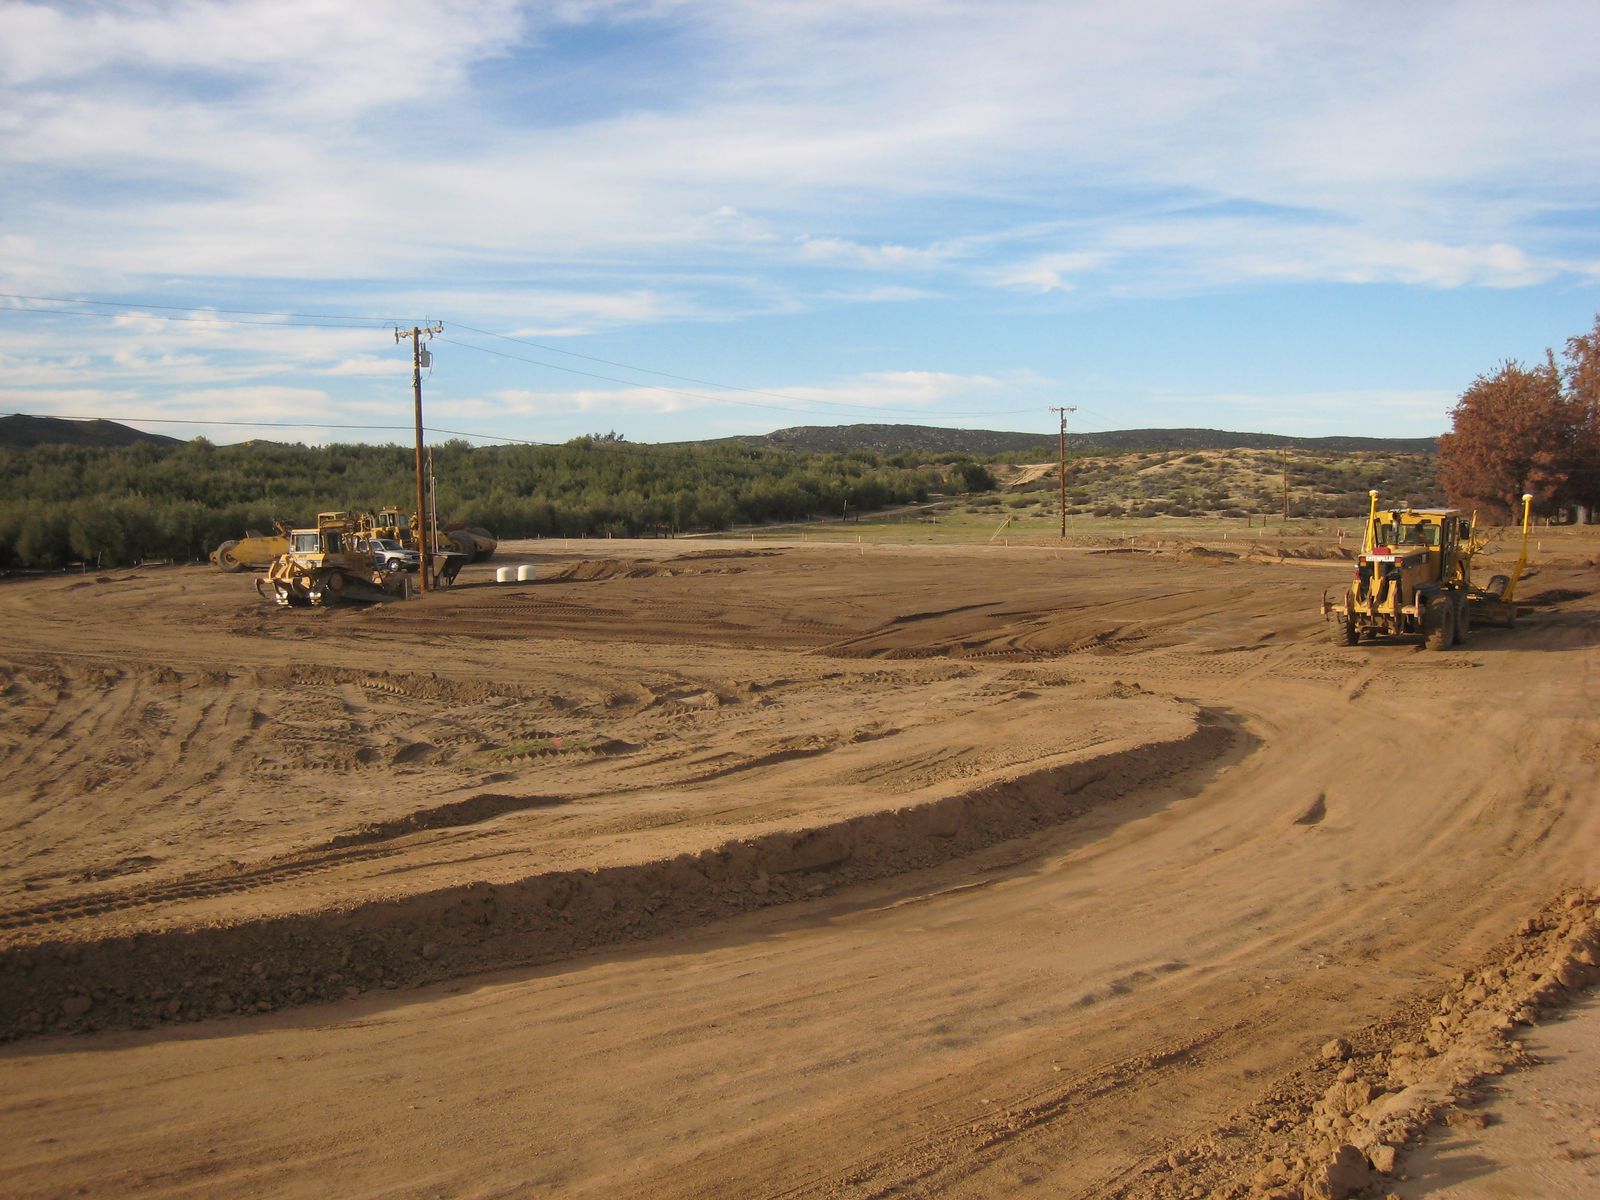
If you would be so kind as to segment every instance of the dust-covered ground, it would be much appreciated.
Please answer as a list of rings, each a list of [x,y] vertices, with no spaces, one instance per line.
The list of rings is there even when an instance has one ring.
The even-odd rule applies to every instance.
[[[1315,607],[1349,572],[1345,561],[1230,550],[656,542],[514,544],[447,592],[366,610],[280,610],[257,599],[248,579],[190,567],[0,583],[0,1084],[0,1172],[8,1195],[1098,1196],[1382,1193],[1420,1131],[1489,1076],[1525,1061],[1514,1033],[1579,992],[1593,973],[1600,877],[1597,545],[1567,537],[1522,585],[1522,622],[1441,654],[1398,643],[1334,644]],[[535,582],[494,585],[502,562],[535,564]]]

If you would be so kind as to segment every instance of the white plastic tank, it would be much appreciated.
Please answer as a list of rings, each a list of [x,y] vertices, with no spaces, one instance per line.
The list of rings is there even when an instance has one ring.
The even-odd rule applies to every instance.
[[[514,577],[514,568],[510,567],[500,567],[496,569],[496,583],[508,583],[513,581]]]
[[[520,582],[528,582],[534,580],[535,576],[535,569],[533,565],[523,564],[516,567],[516,579]]]

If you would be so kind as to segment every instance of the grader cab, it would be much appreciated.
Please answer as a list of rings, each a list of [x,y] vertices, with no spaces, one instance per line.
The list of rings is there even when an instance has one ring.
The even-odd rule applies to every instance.
[[[1475,520],[1454,509],[1378,509],[1378,493],[1373,490],[1363,547],[1350,583],[1342,597],[1331,600],[1325,592],[1321,612],[1334,620],[1334,641],[1353,646],[1364,637],[1419,636],[1430,650],[1443,650],[1466,641],[1473,623],[1505,625],[1515,624],[1515,585],[1525,565],[1530,496],[1524,496],[1523,553],[1512,576],[1496,576],[1485,589],[1472,584],[1472,559],[1483,547],[1475,538]]]
[[[364,532],[361,522],[342,512],[319,513],[316,529],[294,529],[288,534],[289,549],[273,561],[265,576],[256,580],[257,592],[283,606],[328,606],[344,601],[372,603],[408,597],[410,580],[404,571],[387,571],[375,556],[360,545]]]

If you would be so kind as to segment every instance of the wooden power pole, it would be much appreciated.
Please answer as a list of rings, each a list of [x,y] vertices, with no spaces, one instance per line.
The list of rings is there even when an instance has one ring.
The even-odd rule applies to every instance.
[[[430,547],[429,543],[424,475],[424,432],[422,410],[422,369],[426,352],[421,345],[423,336],[431,337],[442,332],[442,323],[424,327],[414,326],[409,332],[396,328],[395,337],[397,343],[407,337],[413,341],[413,380],[415,435],[415,471],[417,539],[421,567],[418,573],[422,591],[426,594],[431,588],[429,557]]]
[[[1287,448],[1281,448],[1282,478],[1283,520],[1287,524],[1289,518],[1289,484],[1287,462]]]
[[[1058,483],[1060,522],[1060,537],[1064,540],[1066,536],[1066,514],[1065,459],[1065,440],[1067,420],[1067,414],[1076,411],[1076,406],[1051,406],[1051,411],[1059,414],[1060,422],[1058,444]]]

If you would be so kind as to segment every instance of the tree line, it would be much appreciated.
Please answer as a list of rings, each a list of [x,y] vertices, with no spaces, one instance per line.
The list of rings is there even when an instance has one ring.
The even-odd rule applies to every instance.
[[[0,566],[55,567],[79,560],[114,566],[152,559],[201,560],[221,542],[251,529],[268,532],[275,518],[306,526],[319,511],[358,511],[390,504],[413,507],[414,450],[400,446],[245,443],[221,447],[201,438],[174,446],[145,444],[109,449],[54,445],[0,450]],[[474,446],[457,439],[432,448],[440,520],[484,526],[503,538],[637,536],[844,514],[925,500],[934,489],[980,490],[994,481],[979,464],[959,464],[948,472],[918,468],[909,456],[885,457],[873,452],[810,453],[728,446],[645,446],[608,434],[579,438],[558,446]]]
[[[1578,509],[1590,517],[1600,509],[1600,318],[1590,332],[1569,338],[1560,357],[1547,349],[1544,362],[1531,367],[1510,359],[1473,381],[1452,410],[1452,431],[1440,437],[1439,480],[1454,505],[1478,509],[1506,521],[1520,517],[1522,495],[1532,495],[1535,512],[1545,515]]]

